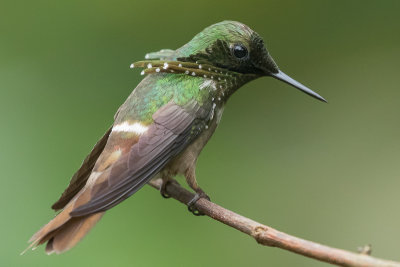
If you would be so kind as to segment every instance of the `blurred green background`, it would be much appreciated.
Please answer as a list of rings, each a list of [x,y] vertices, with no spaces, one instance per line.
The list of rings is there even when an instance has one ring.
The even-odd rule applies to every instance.
[[[311,240],[354,251],[359,246],[372,243],[374,256],[400,260],[400,175],[399,158],[400,154],[399,87],[400,1],[125,1],[16,1],[2,0],[0,4],[0,118],[3,126],[0,134],[1,202],[1,225],[0,266],[279,266],[327,266],[322,263],[278,249],[262,247],[249,237],[208,218],[191,216],[184,206],[173,200],[166,200],[148,186],[109,212],[77,247],[63,255],[46,256],[42,249],[19,256],[29,237],[53,216],[50,206],[64,190],[71,176],[97,140],[112,122],[115,111],[141,79],[140,70],[129,70],[129,64],[144,57],[144,53],[165,48],[178,48],[207,26],[226,19],[238,20],[248,25],[264,37],[271,53],[282,70],[327,98],[330,104],[323,104],[277,80],[265,78],[248,83],[232,97],[226,108],[220,127],[200,156],[197,172],[199,183],[216,203],[283,231]]]

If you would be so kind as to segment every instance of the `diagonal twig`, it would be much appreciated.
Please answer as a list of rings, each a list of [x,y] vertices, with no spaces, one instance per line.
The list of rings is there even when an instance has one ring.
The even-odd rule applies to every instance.
[[[203,198],[196,202],[194,207],[199,211],[215,220],[219,221],[248,235],[254,238],[259,244],[272,247],[276,247],[309,257],[321,261],[342,266],[383,267],[400,267],[400,263],[392,261],[376,258],[368,255],[351,252],[340,249],[334,248],[296,237],[277,230],[271,227],[264,225],[233,212]],[[184,204],[188,203],[194,196],[194,194],[185,189],[178,184],[174,183],[169,183],[166,187],[166,192],[168,195]],[[150,181],[151,186],[159,190],[162,182],[161,179]]]

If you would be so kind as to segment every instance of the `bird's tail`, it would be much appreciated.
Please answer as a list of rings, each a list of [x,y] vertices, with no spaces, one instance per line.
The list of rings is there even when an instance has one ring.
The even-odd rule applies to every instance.
[[[101,212],[80,217],[71,217],[70,214],[74,205],[74,201],[71,201],[58,215],[36,233],[32,237],[28,242],[32,242],[28,248],[23,253],[30,248],[34,249],[39,245],[47,242],[46,249],[47,254],[55,253],[60,254],[70,249],[76,245],[90,230],[101,218],[104,212]]]

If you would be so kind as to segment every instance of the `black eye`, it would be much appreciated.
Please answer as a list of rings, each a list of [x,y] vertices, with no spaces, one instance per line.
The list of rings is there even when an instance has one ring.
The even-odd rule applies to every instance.
[[[241,59],[245,58],[248,54],[247,48],[244,46],[240,44],[235,44],[233,47],[233,53],[236,58]]]

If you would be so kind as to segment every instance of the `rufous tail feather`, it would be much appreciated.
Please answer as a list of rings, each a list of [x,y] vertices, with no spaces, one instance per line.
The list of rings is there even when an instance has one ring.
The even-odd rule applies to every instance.
[[[66,208],[47,224],[41,228],[38,232],[33,235],[29,242],[32,242],[25,251],[24,250],[21,254],[25,253],[30,248],[34,249],[38,246],[46,242],[47,242],[46,249],[47,254],[57,253],[58,254],[62,253],[70,249],[76,245],[90,230],[101,218],[104,212],[97,213],[80,217],[72,217],[68,214],[72,211],[74,201],[71,202],[65,207]]]

